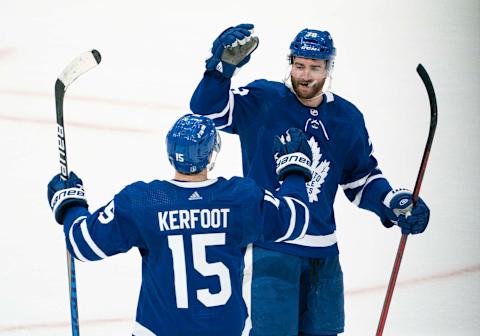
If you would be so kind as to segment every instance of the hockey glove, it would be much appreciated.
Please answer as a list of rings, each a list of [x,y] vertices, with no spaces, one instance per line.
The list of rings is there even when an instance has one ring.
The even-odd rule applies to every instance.
[[[306,182],[310,181],[312,177],[312,170],[311,166],[312,162],[312,151],[305,135],[301,130],[294,128],[287,129],[286,136],[276,136],[274,139],[274,157],[276,161],[276,172],[278,175],[280,181],[284,180],[287,174],[292,173],[298,173],[304,175]]]
[[[67,209],[72,206],[82,206],[87,208],[88,206],[86,199],[82,181],[74,172],[70,172],[69,178],[67,180],[63,180],[60,174],[54,176],[48,184],[48,201],[58,224],[63,224],[63,217]]]
[[[246,64],[250,59],[250,54],[257,48],[259,41],[258,37],[252,35],[254,24],[241,24],[234,27],[231,27],[222,32],[213,43],[211,50],[211,55],[206,61],[206,69],[210,71],[216,70],[222,74],[225,78],[230,78],[235,74],[235,70]]]
[[[422,233],[427,227],[429,220],[430,210],[422,199],[418,198],[415,206],[413,208],[412,196],[412,192],[406,189],[396,189],[389,192],[384,199],[385,211],[385,215],[387,216],[388,220],[401,227],[402,234],[415,234]]]

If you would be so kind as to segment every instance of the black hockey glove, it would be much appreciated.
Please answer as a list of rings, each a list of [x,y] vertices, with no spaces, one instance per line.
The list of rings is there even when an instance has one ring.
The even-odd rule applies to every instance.
[[[294,128],[287,129],[286,135],[278,136],[274,137],[274,157],[276,161],[276,172],[278,175],[280,181],[284,180],[287,174],[292,173],[298,173],[304,175],[306,182],[310,181],[312,177],[312,170],[311,166],[312,162],[312,151],[305,135],[301,130]]]

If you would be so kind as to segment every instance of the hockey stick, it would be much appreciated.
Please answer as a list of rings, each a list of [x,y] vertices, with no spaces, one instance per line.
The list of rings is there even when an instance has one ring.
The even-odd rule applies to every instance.
[[[65,93],[70,84],[83,74],[99,64],[101,60],[101,55],[97,50],[93,50],[82,53],[67,66],[55,82],[55,97],[56,109],[57,135],[61,173],[62,179],[68,179],[68,174],[67,155],[63,115],[63,104]],[[69,286],[69,292],[71,317],[72,336],[79,336],[79,327],[76,282],[74,259],[67,249],[67,262]]]
[[[412,198],[413,206],[416,204],[420,190],[427,164],[437,124],[437,105],[435,93],[431,80],[427,72],[423,66],[419,64],[416,69],[426,88],[430,105],[430,128],[421,164],[415,185]],[[383,332],[396,281],[408,236],[407,234],[402,234],[392,272],[384,303],[381,315],[376,334],[376,336],[381,336]]]

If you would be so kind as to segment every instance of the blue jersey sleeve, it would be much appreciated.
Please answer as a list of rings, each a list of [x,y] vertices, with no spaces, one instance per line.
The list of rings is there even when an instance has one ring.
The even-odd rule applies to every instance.
[[[383,199],[388,192],[392,189],[389,183],[383,175],[373,154],[373,147],[362,117],[357,129],[357,133],[351,137],[355,139],[346,157],[345,168],[341,180],[341,185],[347,198],[356,205],[361,208],[369,210],[377,214],[384,223]]]
[[[310,215],[308,205],[308,198],[305,184],[304,177],[296,174],[290,174],[284,181],[278,193],[274,193],[270,191],[261,189],[257,187],[258,202],[257,211],[253,211],[246,220],[244,231],[244,245],[253,242],[280,242],[304,237],[310,223]]]
[[[93,261],[102,259],[119,253],[126,252],[134,246],[142,247],[141,240],[137,227],[130,215],[130,203],[128,194],[125,189],[115,196],[107,205],[103,206],[93,213],[82,207],[75,207],[68,210],[65,216],[64,225],[64,231],[68,250],[72,256],[81,261]]]
[[[215,122],[217,128],[226,132],[236,134],[249,127],[252,123],[259,122],[265,114],[268,91],[265,79],[253,82],[246,86],[235,89],[231,89],[231,80],[223,77],[215,71],[207,71],[193,94],[190,103],[190,107],[193,113],[207,116]]]

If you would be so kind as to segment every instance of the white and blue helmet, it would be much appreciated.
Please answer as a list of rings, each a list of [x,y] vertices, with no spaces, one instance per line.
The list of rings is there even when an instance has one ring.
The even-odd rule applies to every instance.
[[[193,174],[198,173],[206,168],[212,169],[216,155],[220,150],[221,144],[219,135],[212,120],[206,117],[192,114],[187,114],[176,121],[167,134],[166,139],[167,150],[169,161],[176,170],[184,174]]]
[[[322,31],[310,29],[304,29],[299,32],[290,45],[290,56],[333,61],[336,55],[336,50],[334,46],[332,37],[328,31]]]
[[[290,63],[292,63],[294,57],[300,57],[312,59],[325,60],[327,61],[327,70],[331,71],[333,67],[333,63],[335,59],[336,53],[332,37],[328,31],[320,31],[306,28],[299,32],[291,43],[290,46],[290,53],[289,55]]]

